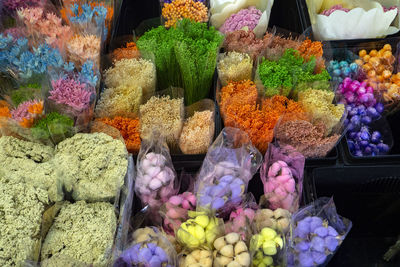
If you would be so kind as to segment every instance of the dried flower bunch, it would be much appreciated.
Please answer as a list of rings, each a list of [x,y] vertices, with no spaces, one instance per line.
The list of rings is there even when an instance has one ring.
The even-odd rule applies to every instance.
[[[233,81],[237,82],[243,80],[249,80],[252,78],[253,62],[249,55],[244,53],[234,52],[229,52],[222,55],[219,60],[217,65],[218,75],[221,82],[223,86],[227,86],[228,82]]]
[[[258,39],[253,31],[238,30],[238,31],[231,32],[226,35],[224,42],[224,46],[227,51],[234,51],[249,54],[252,58],[254,60],[260,55],[262,54],[266,47],[262,39]]]
[[[158,88],[162,89],[169,88],[170,86],[183,88],[185,96],[185,104],[189,105],[207,97],[212,83],[212,79],[215,71],[218,51],[224,37],[213,27],[208,28],[207,24],[194,22],[187,19],[183,19],[178,23],[176,27],[167,29],[161,26],[153,29],[147,32],[137,41],[137,45],[142,55],[153,54],[155,57],[155,63],[157,70],[157,76]]]
[[[71,265],[71,260],[83,264],[87,264],[97,266],[105,266],[109,263],[110,257],[108,251],[112,248],[114,236],[117,224],[117,219],[115,214],[113,205],[104,202],[90,203],[86,203],[82,200],[72,204],[68,202],[63,204],[48,233],[47,234],[42,246],[41,253],[42,266],[62,266],[67,262]]]
[[[50,138],[56,143],[59,141],[71,136],[73,133],[74,120],[67,116],[60,114],[56,112],[52,112],[47,114],[44,118],[37,120],[33,126],[32,125],[31,132],[33,137],[39,140],[45,140]]]
[[[0,129],[1,127],[1,120],[8,118],[11,118],[10,108],[9,104],[5,101],[4,100],[0,100]]]
[[[10,11],[15,11],[19,10],[23,8],[34,7],[39,6],[41,2],[41,0],[4,0],[3,3],[4,7]]]
[[[277,61],[263,60],[259,66],[258,73],[260,79],[265,88],[265,96],[270,97],[276,95],[283,95],[287,97],[289,96],[292,90],[296,85],[304,83],[311,83],[317,81],[328,81],[331,77],[325,68],[321,73],[315,74],[316,62],[315,56],[311,58],[308,62],[301,56],[299,51],[290,48],[285,50],[284,55]]]
[[[17,11],[18,16],[22,21],[25,26],[25,29],[28,35],[30,35],[35,38],[44,38],[47,44],[62,51],[63,51],[64,44],[68,41],[72,34],[70,27],[62,24],[62,19],[55,14],[51,12],[45,13],[45,10],[41,7],[27,7],[21,9]]]
[[[156,81],[156,77],[155,66],[151,61],[143,59],[123,59],[119,61],[116,61],[114,66],[105,72],[105,80],[106,88],[101,95],[96,107],[96,117],[111,117],[119,116],[132,118],[137,117],[143,94],[150,94],[155,91]]]
[[[171,1],[165,1],[162,10],[162,16],[165,20],[165,27],[171,27],[175,26],[178,21],[185,18],[198,22],[208,22],[208,9],[202,1],[188,0],[173,0]]]
[[[323,122],[319,122],[314,125],[310,122],[306,120],[289,120],[282,123],[276,127],[275,136],[281,143],[286,144],[293,146],[296,150],[303,154],[307,158],[312,158],[325,157],[329,152],[336,144],[340,138],[340,134],[333,134],[329,136],[326,127]]]
[[[57,178],[54,171],[54,164],[52,160],[54,153],[53,149],[51,147],[36,143],[25,141],[9,136],[4,136],[0,138],[0,163],[2,167],[2,171],[7,178],[22,182],[27,185],[34,188],[41,189],[46,191],[46,201],[43,200],[43,203],[47,202],[47,198],[53,202],[62,200],[62,196],[57,187]],[[28,186],[25,187],[28,191]]]
[[[169,96],[163,96],[161,97],[153,96],[144,104],[140,106],[140,133],[142,139],[149,139],[153,131],[156,130],[165,135],[166,139],[169,144],[176,144],[179,138],[183,126],[184,108],[183,98],[178,98],[174,99]]]
[[[179,146],[181,150],[184,154],[199,154],[206,153],[208,148],[212,142],[214,134],[214,129],[215,129],[213,112],[208,110],[205,111],[195,112],[193,116],[187,119],[183,126],[181,134],[179,140]]]
[[[249,80],[238,82],[231,82],[226,86],[221,89],[219,103],[225,126],[236,127],[246,132],[249,136],[253,144],[264,154],[267,149],[269,144],[273,138],[273,130],[281,115],[286,114],[292,114],[293,117],[301,117],[304,111],[299,104],[282,96],[275,96],[270,99],[266,99],[262,101],[261,106],[257,104],[257,88],[253,82]]]
[[[56,161],[59,166],[57,171],[62,178],[66,190],[72,193],[73,200],[100,201],[108,201],[113,200],[117,194],[124,181],[128,163],[127,158],[127,152],[124,144],[120,140],[116,140],[109,136],[103,133],[99,133],[87,134],[79,133],[65,140],[58,144],[56,150]]]
[[[252,30],[257,26],[262,15],[262,11],[258,9],[254,6],[250,6],[250,7],[243,9],[242,9],[236,13],[233,14],[227,19],[219,30],[223,33],[225,34],[229,32],[233,32],[234,31],[243,29]]]
[[[125,47],[122,48],[118,48],[113,51],[111,56],[113,62],[118,61],[124,59],[138,58],[140,57],[140,53],[137,48],[136,43],[132,42],[128,42]]]
[[[62,104],[67,106],[71,108],[74,112],[79,113],[88,108],[90,103],[91,97],[95,92],[95,88],[90,86],[89,85],[71,77],[62,77],[58,79],[51,81],[52,89],[49,93],[50,93],[49,99],[54,101],[58,104]]]
[[[2,216],[0,216],[0,226],[1,230],[0,243],[1,251],[0,266],[19,266],[28,260],[37,261],[35,253],[40,246],[40,237],[42,216],[48,201],[48,196],[46,190],[31,186],[27,186],[21,178],[0,173],[0,205],[2,208]]]
[[[31,100],[25,101],[20,104],[15,108],[10,111],[11,115],[11,118],[16,121],[23,127],[28,128],[32,126],[38,118],[39,119],[43,114],[43,101],[34,99],[36,100]]]
[[[142,59],[137,59],[133,58],[131,59],[123,59],[115,62],[114,66],[110,68],[105,71],[105,83],[106,87],[110,87],[114,88],[125,85],[136,85],[142,88],[142,91],[145,95],[153,93],[155,91],[156,81],[156,72],[154,64],[150,60]]]
[[[87,60],[91,60],[96,66],[100,66],[100,57],[101,41],[100,37],[92,34],[83,34],[85,35],[75,34],[66,44],[66,48],[68,60],[74,63],[78,67],[82,66]]]
[[[118,117],[110,118],[106,117],[97,119],[99,121],[115,128],[118,130],[124,139],[127,150],[131,153],[137,154],[140,148],[141,141],[140,139],[140,135],[139,118],[128,118],[117,116]]]
[[[311,89],[309,89],[299,93],[298,101],[303,107],[306,112],[311,115],[314,123],[324,123],[326,127],[327,134],[330,134],[332,130],[340,121],[343,117],[345,112],[345,105],[341,104],[334,105],[333,102],[335,96],[334,92],[330,91]]]

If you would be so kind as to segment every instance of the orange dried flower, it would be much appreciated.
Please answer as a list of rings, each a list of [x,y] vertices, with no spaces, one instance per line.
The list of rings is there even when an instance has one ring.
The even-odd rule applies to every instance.
[[[42,114],[43,112],[43,102],[40,102],[33,104],[28,107],[28,112],[32,114]]]
[[[207,22],[208,18],[208,9],[202,2],[198,2],[191,0],[174,0],[170,3],[165,3],[162,9],[162,15],[165,20],[165,27],[170,27],[175,26],[178,21],[185,18],[199,22]]]
[[[323,58],[323,46],[322,42],[316,41],[311,41],[310,39],[306,38],[307,39],[303,41],[298,49],[300,53],[300,54],[306,61],[310,60],[313,55],[316,59],[316,64],[315,73],[320,73],[324,68],[325,70],[325,62]]]
[[[304,111],[299,104],[282,96],[278,95],[271,98],[263,100],[260,107],[257,103],[257,88],[253,82],[249,80],[245,80],[240,82],[231,82],[226,86],[222,88],[219,95],[220,99],[219,103],[225,126],[236,127],[246,132],[249,136],[252,142],[262,153],[266,152],[268,145],[273,140],[273,130],[280,117],[284,114],[290,114],[294,117],[303,117]]]
[[[135,42],[128,42],[124,48],[118,48],[113,51],[112,56],[112,60],[114,61],[118,61],[122,59],[126,59],[139,58],[140,56],[140,54],[137,47]]]
[[[6,101],[0,100],[0,129],[2,126],[2,120],[4,120],[4,118],[11,118],[11,115],[8,103]]]
[[[113,118],[107,118],[107,117],[96,119],[101,122],[118,129],[125,141],[126,146],[128,151],[132,153],[138,153],[141,144],[140,135],[139,118],[128,118],[117,116]]]

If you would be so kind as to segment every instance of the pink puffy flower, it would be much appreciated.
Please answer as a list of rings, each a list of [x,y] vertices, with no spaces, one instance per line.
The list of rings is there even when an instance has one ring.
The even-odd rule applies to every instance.
[[[36,116],[38,115],[38,114],[30,112],[30,107],[34,106],[35,105],[42,104],[42,101],[38,100],[31,100],[23,102],[22,103],[18,105],[18,107],[10,111],[12,118],[13,119],[18,122],[21,122],[25,119],[32,119]]]
[[[331,15],[332,13],[338,10],[344,11],[345,12],[349,12],[350,10],[351,9],[343,8],[342,5],[335,5],[330,8],[330,9],[325,10],[320,14],[327,16]]]
[[[234,14],[231,15],[225,22],[220,29],[221,32],[225,34],[225,33],[232,32],[238,30],[240,30],[246,27],[250,30],[253,30],[257,25],[261,17],[262,13],[262,12],[252,5],[250,8],[240,10],[238,13]]]
[[[77,112],[81,112],[89,107],[91,97],[94,92],[94,88],[89,86],[74,79],[70,78],[58,78],[60,79],[51,81],[52,87],[54,88],[50,91],[50,95],[48,98],[54,101],[59,104],[64,104],[72,108]]]
[[[244,208],[240,207],[233,211],[232,211],[229,218],[229,222],[226,226],[227,233],[228,232],[233,232],[241,234],[242,238],[246,237],[245,236],[246,228],[250,225],[251,225],[255,217],[255,212],[253,209],[249,208]]]
[[[288,166],[284,161],[275,161],[270,167],[268,171],[268,178],[264,186],[264,191],[267,199],[268,199],[271,209],[284,208],[282,209],[292,210],[296,204],[295,202],[297,197],[296,186],[296,182],[292,174],[291,170]]]
[[[188,219],[188,210],[194,210],[196,203],[196,198],[194,194],[190,192],[185,192],[178,195],[171,196],[165,204],[164,208],[165,208],[164,230],[170,234],[174,234],[174,230],[177,230],[182,223]]]

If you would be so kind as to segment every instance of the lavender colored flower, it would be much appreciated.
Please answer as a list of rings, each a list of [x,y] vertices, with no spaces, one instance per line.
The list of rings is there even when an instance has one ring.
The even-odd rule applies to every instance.
[[[58,78],[60,79],[51,81],[51,83],[53,88],[50,92],[49,99],[53,100],[59,104],[64,104],[74,109],[75,111],[80,112],[88,108],[90,101],[91,97],[94,93],[94,88],[88,86],[87,84],[79,82],[80,81],[70,78]]]
[[[249,7],[250,8],[240,10],[238,13],[234,14],[231,15],[225,22],[220,29],[221,32],[224,33],[232,32],[238,30],[240,30],[246,27],[250,30],[253,30],[257,25],[261,17],[262,13],[260,10],[253,6]]]
[[[162,266],[173,267],[168,264],[169,259],[167,253],[160,247],[153,243],[149,243],[145,244],[141,243],[133,246],[124,251],[120,256],[114,263],[113,267],[119,267],[144,266],[155,267]]]
[[[337,238],[332,236],[329,236],[324,239],[325,245],[328,250],[332,252],[335,251],[339,244],[339,242]]]
[[[30,7],[39,6],[39,5],[41,2],[41,0],[3,0],[3,4],[6,9],[10,11],[15,11],[19,9]]]

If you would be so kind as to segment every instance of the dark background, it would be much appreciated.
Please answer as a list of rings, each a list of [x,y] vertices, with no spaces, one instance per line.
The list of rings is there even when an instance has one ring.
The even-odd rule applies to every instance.
[[[144,20],[156,17],[158,17],[160,12],[160,7],[159,0],[124,0],[121,8],[119,24],[117,28],[117,36],[131,34],[134,29]],[[302,33],[301,25],[296,3],[296,0],[275,0],[272,8],[269,26],[276,26],[293,32]]]

